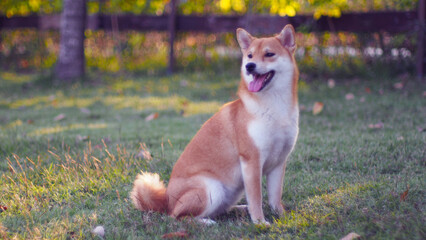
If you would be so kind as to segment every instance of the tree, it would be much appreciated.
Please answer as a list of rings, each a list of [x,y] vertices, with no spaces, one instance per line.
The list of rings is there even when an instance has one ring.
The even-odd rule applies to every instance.
[[[73,81],[76,79],[84,76],[85,69],[84,46],[84,34],[86,18],[86,0],[64,0],[62,16],[61,15],[60,40],[60,49],[59,56],[56,68],[56,75],[59,80],[67,82]]]

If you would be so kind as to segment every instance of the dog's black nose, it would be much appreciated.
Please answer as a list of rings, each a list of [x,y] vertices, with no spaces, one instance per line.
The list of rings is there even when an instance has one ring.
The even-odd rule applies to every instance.
[[[256,64],[251,62],[251,63],[246,64],[246,66],[245,66],[248,73],[252,73],[256,67]]]

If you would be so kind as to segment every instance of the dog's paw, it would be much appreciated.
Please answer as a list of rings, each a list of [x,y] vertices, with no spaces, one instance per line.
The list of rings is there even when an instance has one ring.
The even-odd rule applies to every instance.
[[[271,225],[268,221],[264,220],[257,220],[255,221],[254,222],[254,223],[257,227],[266,228],[270,227]]]
[[[238,212],[244,212],[244,213],[248,212],[248,205],[235,205],[231,207],[228,211],[229,212],[234,210]]]
[[[285,211],[283,206],[280,202],[280,204],[278,204],[275,206],[271,206],[272,210],[277,214],[280,216],[284,215]]]
[[[216,221],[206,218],[200,218],[202,219],[197,219],[198,222],[202,224],[207,225],[207,226],[216,224]]]

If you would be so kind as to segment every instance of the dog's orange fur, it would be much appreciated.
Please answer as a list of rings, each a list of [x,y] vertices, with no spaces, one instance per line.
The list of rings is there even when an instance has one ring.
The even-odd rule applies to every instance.
[[[253,221],[266,223],[262,208],[262,192],[261,183],[263,174],[267,175],[269,183],[267,190],[271,192],[269,201],[273,209],[282,214],[283,208],[281,203],[282,183],[284,175],[286,158],[291,151],[297,138],[298,109],[297,104],[297,86],[298,72],[294,57],[295,46],[294,42],[295,34],[292,26],[287,25],[278,36],[267,38],[255,38],[242,29],[237,30],[238,39],[244,56],[241,78],[238,93],[239,99],[225,105],[205,123],[187,146],[174,166],[167,189],[159,179],[158,174],[144,173],[136,178],[131,196],[134,204],[141,211],[150,210],[167,212],[171,216],[178,218],[185,216],[204,217],[212,217],[225,211],[239,200],[244,190],[248,202],[249,212]],[[291,71],[282,73],[280,67],[273,69],[276,73],[269,85],[259,92],[249,92],[247,84],[253,76],[245,72],[244,63],[248,61],[257,63],[260,69],[263,65],[267,67],[281,60]],[[260,140],[256,138],[257,130],[256,126],[271,128],[272,138],[277,139],[278,145],[274,142],[270,143],[267,138]],[[286,95],[286,90],[279,81],[288,81],[291,89]],[[276,57],[265,57],[265,49],[274,53]],[[282,96],[275,97],[275,91],[279,92],[282,87]],[[269,106],[266,101],[273,101],[275,106]],[[289,139],[284,135],[288,132],[292,133]],[[277,128],[280,133],[275,134],[273,128]],[[265,113],[259,114],[262,109],[266,109]],[[282,111],[280,105],[282,99]],[[248,54],[253,57],[248,58]]]

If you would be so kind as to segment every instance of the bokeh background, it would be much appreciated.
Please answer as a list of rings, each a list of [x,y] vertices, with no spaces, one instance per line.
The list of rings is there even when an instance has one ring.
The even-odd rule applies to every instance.
[[[296,55],[303,78],[330,77],[348,78],[359,77],[371,77],[389,75],[415,75],[417,32],[416,27],[409,31],[395,34],[383,31],[365,33],[347,32],[326,32],[312,31],[308,25],[297,28],[298,34],[297,38],[298,48]],[[110,31],[89,29],[85,31],[85,55],[87,72],[97,74],[101,73],[136,74],[145,74],[152,75],[165,73],[167,67],[168,47],[168,31],[125,31],[117,28]],[[326,16],[338,18],[348,12],[417,11],[418,0],[267,0],[263,1],[233,0],[190,0],[177,2],[177,15],[259,15],[284,16],[309,15],[316,19]],[[60,37],[58,30],[21,29],[2,29],[0,47],[0,67],[4,75],[12,72],[49,74],[57,61]],[[234,32],[219,33],[177,32],[175,43],[176,70],[183,72],[190,72],[203,70],[222,71],[238,71],[240,54]],[[170,2],[166,0],[87,0],[87,15],[100,15],[167,15]],[[61,14],[62,0],[2,0],[0,4],[0,14],[9,18],[19,16]]]

